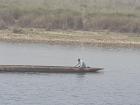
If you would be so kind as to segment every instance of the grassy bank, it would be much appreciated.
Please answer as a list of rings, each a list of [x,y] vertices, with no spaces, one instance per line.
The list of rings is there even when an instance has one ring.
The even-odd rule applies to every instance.
[[[7,41],[11,41],[34,42],[41,42],[67,44],[90,45],[123,46],[140,46],[140,0],[0,0],[0,40]]]
[[[132,33],[140,33],[140,1],[138,0],[0,0],[0,29],[6,29],[12,26],[20,27],[25,28],[43,28],[49,31],[51,31],[55,29],[59,30],[88,31],[108,30],[113,32]]]
[[[77,45],[82,46],[86,45],[93,46],[110,46],[127,47],[140,47],[140,37],[135,34],[121,33],[117,33],[106,31],[98,31],[94,32],[84,31],[58,31],[60,30],[47,31],[44,29],[24,28],[25,29],[21,29],[1,30],[0,33],[0,40],[2,41],[6,41],[23,42],[37,42],[53,44],[61,44],[65,45],[66,44],[71,45]]]

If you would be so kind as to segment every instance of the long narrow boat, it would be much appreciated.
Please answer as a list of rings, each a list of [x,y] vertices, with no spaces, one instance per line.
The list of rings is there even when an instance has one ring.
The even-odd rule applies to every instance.
[[[96,72],[103,69],[104,68],[94,68],[88,67],[84,68],[78,67],[73,67],[57,66],[45,66],[29,65],[0,65],[0,72],[39,72],[54,73],[83,73],[92,72]]]

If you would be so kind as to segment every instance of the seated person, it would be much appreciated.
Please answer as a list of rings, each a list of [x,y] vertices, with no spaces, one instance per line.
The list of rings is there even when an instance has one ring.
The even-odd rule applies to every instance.
[[[86,68],[86,65],[84,61],[82,61],[81,66],[82,68]]]
[[[83,61],[79,58],[78,59],[78,63],[74,66],[79,67],[85,68],[86,66],[85,62]]]
[[[78,58],[78,63],[74,66],[78,67],[81,67],[81,62],[80,58]]]

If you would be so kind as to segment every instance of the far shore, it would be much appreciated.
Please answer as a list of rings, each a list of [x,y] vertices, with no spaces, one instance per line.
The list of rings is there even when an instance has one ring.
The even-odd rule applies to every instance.
[[[53,44],[70,45],[88,46],[94,46],[111,47],[135,47],[140,48],[140,37],[138,37],[139,35],[131,33],[120,33],[105,31],[98,31],[94,32],[84,31],[70,31],[72,30],[66,31],[55,30],[51,31],[47,31],[44,29],[18,29],[18,30],[14,32],[15,31],[7,29],[5,30],[0,30],[0,41],[11,42],[17,42],[26,43],[24,42],[31,43],[44,43]]]

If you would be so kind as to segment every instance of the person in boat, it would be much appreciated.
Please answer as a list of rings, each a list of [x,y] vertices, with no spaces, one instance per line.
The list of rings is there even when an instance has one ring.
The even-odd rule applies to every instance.
[[[74,66],[79,67],[85,68],[86,66],[85,62],[79,58],[78,57],[78,61],[77,65]]]
[[[79,57],[77,61],[79,62],[74,66],[77,67],[81,67],[81,59]]]
[[[84,61],[82,59],[81,64],[82,69],[83,68],[86,68],[86,65]]]

